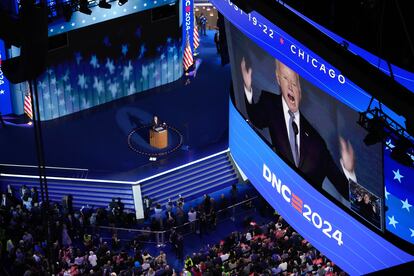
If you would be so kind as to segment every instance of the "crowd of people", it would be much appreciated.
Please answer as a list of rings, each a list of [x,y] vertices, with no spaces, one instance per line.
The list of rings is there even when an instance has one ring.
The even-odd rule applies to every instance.
[[[275,214],[276,218],[273,222],[261,225],[251,222],[249,229],[246,233],[234,232],[229,235],[218,244],[211,246],[207,246],[199,252],[185,258],[185,266],[181,275],[207,276],[212,275],[313,275],[347,275],[330,261],[307,241],[298,234],[285,222],[281,216]]]
[[[1,195],[0,216],[0,275],[7,273],[11,275],[61,275],[65,276],[76,275],[172,275],[174,270],[167,265],[165,252],[161,252],[159,256],[153,257],[141,249],[140,236],[120,246],[120,240],[114,231],[111,241],[105,241],[100,235],[100,231],[95,227],[105,222],[113,222],[123,215],[123,205],[119,198],[112,200],[107,209],[98,208],[94,209],[87,205],[76,211],[56,203],[50,204],[49,209],[39,201],[39,195],[35,189],[28,189],[25,185],[18,191],[14,191],[9,185],[6,192]],[[48,216],[48,220],[43,219]]]
[[[341,275],[343,272],[295,232],[280,216],[276,215],[274,222],[261,225],[250,223],[246,233],[234,232],[214,246],[206,246],[199,252],[184,258],[184,249],[185,235],[179,225],[185,224],[190,231],[202,235],[207,231],[213,231],[217,220],[216,210],[223,210],[240,200],[236,186],[232,186],[229,198],[222,194],[217,201],[206,194],[197,206],[183,206],[189,205],[181,196],[176,203],[169,202],[163,209],[159,204],[153,204],[148,198],[144,199],[144,206],[150,206],[146,214],[157,227],[167,230],[169,245],[178,261],[185,267],[179,274],[167,262],[166,252],[161,251],[153,257],[142,246],[143,239],[149,239],[140,234],[130,240],[121,242],[114,230],[111,240],[102,238],[101,233],[95,226],[116,220],[107,217],[123,217],[123,203],[118,199],[113,199],[107,209],[94,209],[86,205],[77,211],[55,203],[48,208],[41,204],[36,190],[23,186],[19,191],[15,191],[9,186],[6,192],[1,195],[0,216],[0,257],[2,265],[0,273],[6,272],[11,275],[60,275],[64,276],[79,275],[197,275],[275,275],[279,274],[294,275]],[[49,218],[49,224],[44,219],[46,213]],[[251,207],[251,202],[245,206]]]
[[[188,223],[192,231],[202,235],[215,227],[217,223],[218,216],[223,216],[226,208],[237,203],[240,197],[238,193],[238,189],[236,184],[233,184],[230,190],[230,194],[229,198],[222,194],[221,193],[220,198],[216,199],[207,194],[204,195],[202,201],[198,204],[194,206],[185,203],[184,199],[180,194],[176,202],[169,200],[165,206],[163,206],[157,203],[153,203],[151,199],[145,196],[143,202],[145,218],[151,220],[151,230],[157,231],[162,230],[169,230],[175,227],[179,227],[187,223]],[[250,197],[246,194],[247,199]]]

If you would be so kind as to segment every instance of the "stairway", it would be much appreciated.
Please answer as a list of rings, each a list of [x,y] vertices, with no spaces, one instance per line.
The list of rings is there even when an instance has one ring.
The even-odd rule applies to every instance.
[[[49,197],[50,201],[61,203],[64,196],[71,195],[73,196],[73,208],[80,208],[87,205],[106,209],[113,198],[120,198],[125,205],[125,209],[135,210],[131,184],[101,182],[88,181],[80,179],[48,179],[48,183]],[[40,187],[38,178],[27,178],[23,179],[14,177],[2,177],[1,180],[2,184],[10,184],[17,195],[22,185],[26,185],[28,188],[37,187],[40,197]]]
[[[147,196],[157,203],[164,205],[170,200],[177,201],[179,194],[187,201],[201,196],[230,186],[239,182],[239,176],[236,169],[231,160],[228,151],[182,168],[151,179],[141,183],[141,189],[142,197]]]

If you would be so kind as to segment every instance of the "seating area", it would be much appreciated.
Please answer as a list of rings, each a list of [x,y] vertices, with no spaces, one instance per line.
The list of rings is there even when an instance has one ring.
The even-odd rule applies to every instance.
[[[198,252],[186,257],[185,262],[184,275],[315,275],[347,275],[345,273],[297,233],[284,220],[281,216],[275,214],[272,221],[261,225],[251,222],[250,226],[246,232],[233,232],[228,236],[223,238],[219,243],[212,246],[208,245]]]

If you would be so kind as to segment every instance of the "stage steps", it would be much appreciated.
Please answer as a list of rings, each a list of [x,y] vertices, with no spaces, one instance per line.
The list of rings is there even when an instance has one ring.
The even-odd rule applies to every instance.
[[[169,199],[176,201],[180,194],[187,201],[197,198],[203,195],[217,191],[230,186],[239,182],[239,176],[236,168],[232,162],[228,152],[224,152],[215,156],[160,176],[140,183],[142,196],[147,196],[152,199],[154,203],[165,205]]]
[[[142,197],[149,196],[155,202],[165,205],[169,198],[175,202],[180,194],[187,200],[192,200],[205,194],[214,192],[230,186],[239,182],[239,176],[237,170],[234,166],[227,151],[212,156],[204,158],[190,165],[185,165],[178,169],[173,169],[159,176],[153,177],[142,182],[138,181],[141,186]],[[62,203],[63,196],[72,195],[74,208],[80,208],[87,205],[95,207],[107,208],[113,198],[120,198],[125,205],[125,209],[135,210],[132,187],[134,183],[114,183],[110,181],[103,181],[87,179],[88,171],[76,171],[72,172],[66,171],[65,178],[54,176],[48,177],[49,198],[53,202]],[[40,197],[40,187],[38,179],[35,177],[35,171],[30,171],[31,174],[27,174],[19,177],[9,173],[0,177],[1,190],[5,191],[7,184],[10,184],[17,196],[22,185],[26,185],[28,188],[37,187]]]
[[[61,204],[64,196],[71,195],[73,196],[73,208],[80,208],[87,205],[95,207],[107,208],[113,197],[114,198],[120,198],[125,205],[125,209],[135,210],[131,184],[111,183],[88,181],[80,179],[63,180],[49,179],[48,182],[49,197],[50,201]],[[38,179],[28,178],[23,179],[11,177],[2,177],[1,181],[3,186],[4,185],[10,184],[15,192],[17,196],[22,185],[26,185],[28,188],[37,187],[40,200],[40,187]]]

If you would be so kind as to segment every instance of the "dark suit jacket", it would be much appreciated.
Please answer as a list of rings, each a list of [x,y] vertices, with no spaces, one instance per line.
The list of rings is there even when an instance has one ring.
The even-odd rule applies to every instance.
[[[320,189],[326,176],[329,179],[344,198],[349,199],[348,180],[341,170],[336,165],[330,153],[324,140],[314,128],[310,124],[302,114],[300,116],[300,157],[298,169],[303,172],[308,181],[315,187]],[[257,103],[249,104],[246,98],[246,107],[249,118],[255,127],[260,128],[268,128],[270,134],[273,150],[289,162],[295,167],[293,156],[291,150],[283,112],[282,100],[281,96],[266,91],[262,91],[259,101]]]

